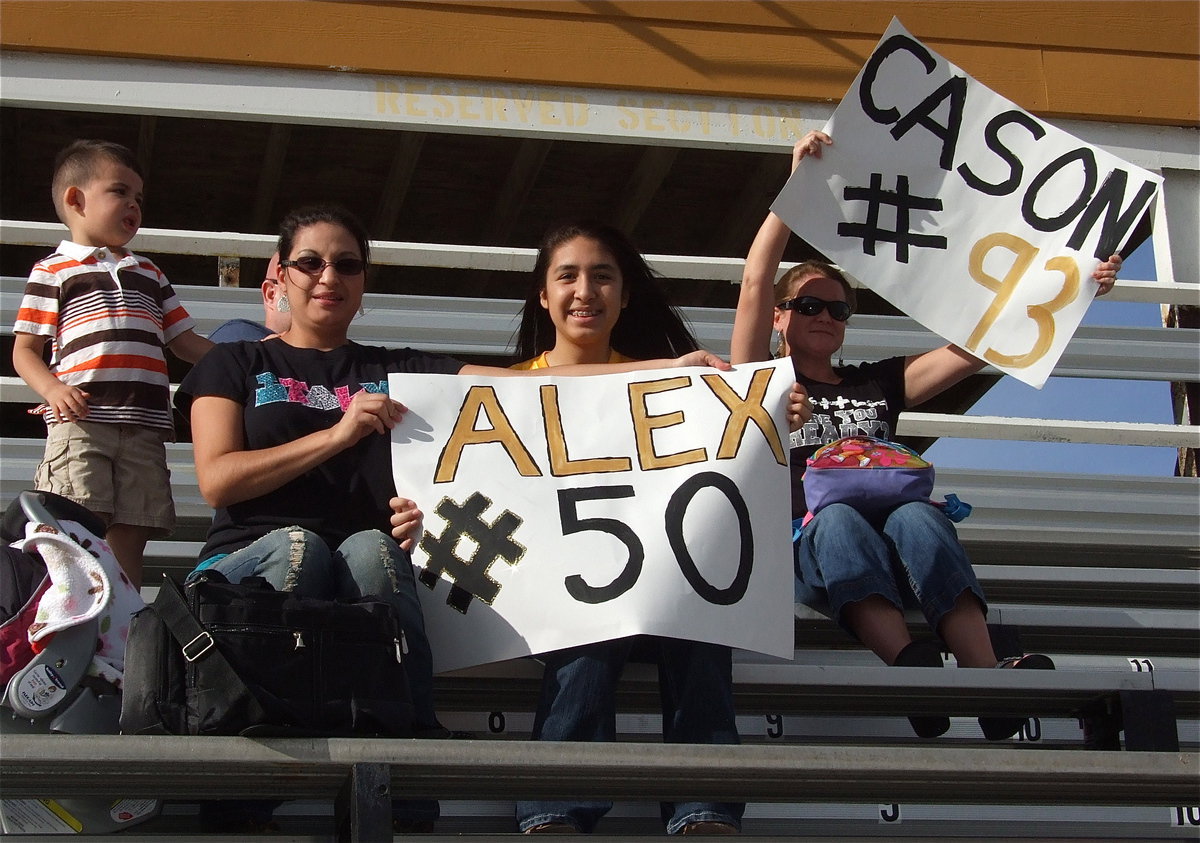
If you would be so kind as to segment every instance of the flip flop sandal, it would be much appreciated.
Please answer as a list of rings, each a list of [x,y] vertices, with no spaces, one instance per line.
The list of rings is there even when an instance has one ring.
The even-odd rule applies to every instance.
[[[1004,658],[997,663],[996,668],[1003,669],[1011,668],[1034,669],[1043,669],[1050,670],[1055,669],[1054,663],[1050,657],[1040,654],[1025,654],[1023,655]]]
[[[1017,734],[1028,718],[1018,717],[979,717],[979,723],[985,737],[992,741],[1006,740]],[[1053,670],[1055,666],[1051,658],[1041,654],[1025,654],[1023,655],[1004,658],[997,663],[996,669],[1034,669]]]

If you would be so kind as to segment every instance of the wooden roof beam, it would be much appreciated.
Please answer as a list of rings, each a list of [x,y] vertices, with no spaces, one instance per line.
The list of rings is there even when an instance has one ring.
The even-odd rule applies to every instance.
[[[487,245],[504,245],[508,239],[549,152],[553,144],[552,139],[526,138],[521,141],[480,236],[480,243]],[[480,278],[481,295],[499,294],[503,289],[511,286],[514,279],[507,273],[483,272]]]
[[[399,217],[415,171],[426,136],[425,132],[406,131],[399,134],[399,141],[386,177],[383,183],[375,217],[371,230],[378,239],[390,239],[396,235]]]
[[[729,207],[717,230],[713,232],[714,253],[725,255],[741,255],[745,254],[776,194],[782,189],[787,177],[787,167],[785,155],[761,155],[742,185],[737,197]]]
[[[521,141],[481,235],[481,243],[488,245],[503,245],[509,237],[529,193],[553,144],[553,140],[528,138]]]
[[[271,231],[271,214],[275,206],[291,133],[291,125],[275,122],[270,128],[264,152],[255,197],[255,202],[250,223],[250,231]]]
[[[633,233],[655,194],[668,174],[679,152],[679,148],[659,146],[648,146],[643,149],[637,166],[619,200],[612,216],[612,224],[629,235]]]
[[[157,118],[152,115],[144,115],[139,118],[139,131],[137,149],[135,154],[144,180],[149,181],[150,177],[151,163],[153,159],[153,152]]]

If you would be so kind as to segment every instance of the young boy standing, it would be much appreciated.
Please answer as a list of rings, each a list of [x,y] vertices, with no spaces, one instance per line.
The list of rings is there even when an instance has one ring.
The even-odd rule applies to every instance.
[[[143,181],[137,161],[127,147],[103,141],[79,139],[57,155],[51,192],[58,217],[70,230],[71,240],[61,242],[56,252],[33,267],[15,323],[14,369],[45,401],[42,411],[48,426],[46,453],[36,472],[35,487],[62,495],[90,508],[108,522],[107,540],[131,583],[140,588],[144,550],[150,535],[170,533],[175,517],[164,443],[174,435],[164,345],[185,361],[196,362],[213,344],[194,332],[192,319],[180,304],[166,277],[151,261],[124,249],[142,223]],[[45,340],[51,340],[50,364],[44,361]]]

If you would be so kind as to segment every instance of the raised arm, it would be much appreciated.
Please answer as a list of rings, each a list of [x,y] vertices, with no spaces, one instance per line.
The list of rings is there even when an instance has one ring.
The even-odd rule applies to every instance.
[[[983,368],[985,362],[956,345],[947,345],[921,354],[906,357],[904,369],[905,399],[907,407],[914,407],[935,396]]]
[[[743,273],[731,342],[731,362],[735,364],[767,360],[772,356],[770,345],[774,308],[774,282],[791,232],[779,217],[769,211],[748,252]],[[823,145],[832,145],[832,139],[824,132],[810,131],[794,145],[792,157],[792,173],[807,156],[820,157]]]
[[[355,395],[339,422],[332,427],[271,448],[246,450],[243,435],[243,407],[234,400],[217,396],[199,396],[192,402],[191,415],[194,443],[194,456],[200,492],[212,507],[223,507],[270,493],[369,435],[388,433],[400,419],[406,408],[384,395],[363,390]]]
[[[731,340],[730,359],[733,364],[768,360],[771,356],[770,341],[773,323],[774,281],[787,242],[791,232],[777,215],[770,211],[758,232],[747,255],[740,288]]]

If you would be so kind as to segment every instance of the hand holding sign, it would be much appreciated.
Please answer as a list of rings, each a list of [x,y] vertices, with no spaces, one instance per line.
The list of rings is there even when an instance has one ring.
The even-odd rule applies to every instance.
[[[719,643],[785,656],[793,650],[785,413],[804,421],[809,414],[802,392],[792,395],[793,377],[788,360],[730,370],[680,368],[578,378],[392,375],[389,393],[404,396],[408,411],[392,432],[395,486],[420,503],[425,513],[422,536],[412,553],[420,572],[423,611],[439,671],[641,633]]]
[[[1105,295],[1111,291],[1117,279],[1123,260],[1120,254],[1114,253],[1105,262],[1100,264],[1092,274],[1092,278],[1097,282],[1098,288],[1096,293],[1097,297]]]
[[[789,227],[866,285],[923,324],[982,359],[1032,385],[1042,386],[1079,323],[1093,295],[1111,284],[1112,269],[1099,266],[1128,242],[1159,188],[1161,178],[1073,138],[1000,97],[921,44],[894,21],[825,128],[837,146],[799,167],[772,208]]]
[[[420,539],[423,522],[423,514],[418,508],[414,501],[399,497],[394,497],[389,500],[389,506],[392,511],[390,518],[391,535],[405,551],[411,552],[416,541]]]

